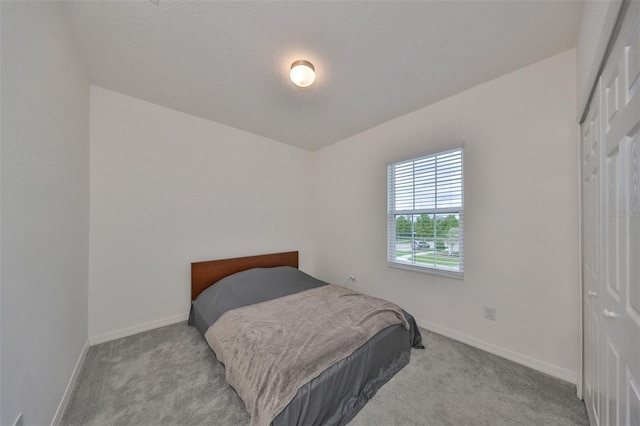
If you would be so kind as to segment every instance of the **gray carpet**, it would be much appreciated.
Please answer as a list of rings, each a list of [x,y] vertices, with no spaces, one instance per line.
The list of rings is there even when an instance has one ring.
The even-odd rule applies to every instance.
[[[250,421],[242,402],[224,379],[224,369],[195,328],[180,323],[91,347],[66,410],[60,423],[64,425],[245,425]],[[411,363],[388,382],[352,421],[351,425],[589,425],[584,405],[576,396],[573,385],[434,333],[422,330],[427,350],[412,350]]]

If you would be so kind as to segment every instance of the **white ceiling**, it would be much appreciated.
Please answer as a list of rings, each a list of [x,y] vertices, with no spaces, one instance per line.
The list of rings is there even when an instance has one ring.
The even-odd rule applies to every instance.
[[[160,1],[159,5],[143,1],[73,1],[65,4],[65,9],[92,83],[106,88],[309,150],[315,150],[504,74],[575,46],[583,4],[579,1],[278,1]],[[309,59],[317,69],[317,82],[309,89],[296,88],[288,79],[289,64],[298,59]]]

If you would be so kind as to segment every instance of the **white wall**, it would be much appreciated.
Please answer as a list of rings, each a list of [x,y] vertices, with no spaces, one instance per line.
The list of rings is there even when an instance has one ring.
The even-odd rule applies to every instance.
[[[58,5],[51,2],[3,2],[1,6],[2,55],[1,204],[1,327],[2,425],[11,424],[22,411],[24,425],[47,424],[52,421],[76,364],[87,342],[87,327],[89,208],[89,85],[77,56],[73,42]]]
[[[427,327],[574,382],[578,368],[577,201],[577,150],[575,50],[570,50],[354,136],[316,152],[314,156],[316,269],[317,277],[341,285],[352,272],[358,277],[355,287],[365,292],[395,301],[410,312]],[[453,147],[460,140],[465,140],[465,280],[461,281],[386,267],[386,164]],[[497,308],[497,321],[483,320],[485,304]]]
[[[91,242],[90,254],[89,331],[92,342],[98,342],[186,318],[190,304],[190,262],[279,251],[300,250],[301,269],[312,272],[313,251],[310,242],[311,212],[310,177],[311,153],[258,136],[93,86],[91,90]]]
[[[592,87],[598,75],[598,71],[619,11],[623,0],[591,0],[585,2],[584,5],[577,45],[577,72],[578,94],[578,114],[581,115],[586,105]]]

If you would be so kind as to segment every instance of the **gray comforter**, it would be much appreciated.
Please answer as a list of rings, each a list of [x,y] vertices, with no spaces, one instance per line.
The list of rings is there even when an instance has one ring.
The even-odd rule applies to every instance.
[[[273,420],[292,400],[300,387],[316,377],[327,368],[351,354],[380,331],[392,325],[401,324],[408,330],[409,324],[400,308],[389,302],[334,285],[327,285],[269,301],[229,311],[220,317],[205,333],[205,338],[225,367],[227,380],[243,400],[251,417],[251,425],[269,426]]]

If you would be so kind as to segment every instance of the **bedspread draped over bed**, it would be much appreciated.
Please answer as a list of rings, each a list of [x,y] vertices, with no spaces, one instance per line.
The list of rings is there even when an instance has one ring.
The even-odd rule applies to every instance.
[[[269,425],[294,397],[301,386],[313,379],[329,367],[352,353],[380,331],[392,325],[401,324],[409,330],[409,324],[401,308],[392,303],[334,285],[327,285],[269,301],[228,311],[206,330],[205,337],[219,359],[225,366],[227,380],[235,389],[244,402],[251,417],[251,425]],[[345,334],[345,326],[351,331]],[[233,363],[225,362],[232,359]]]

